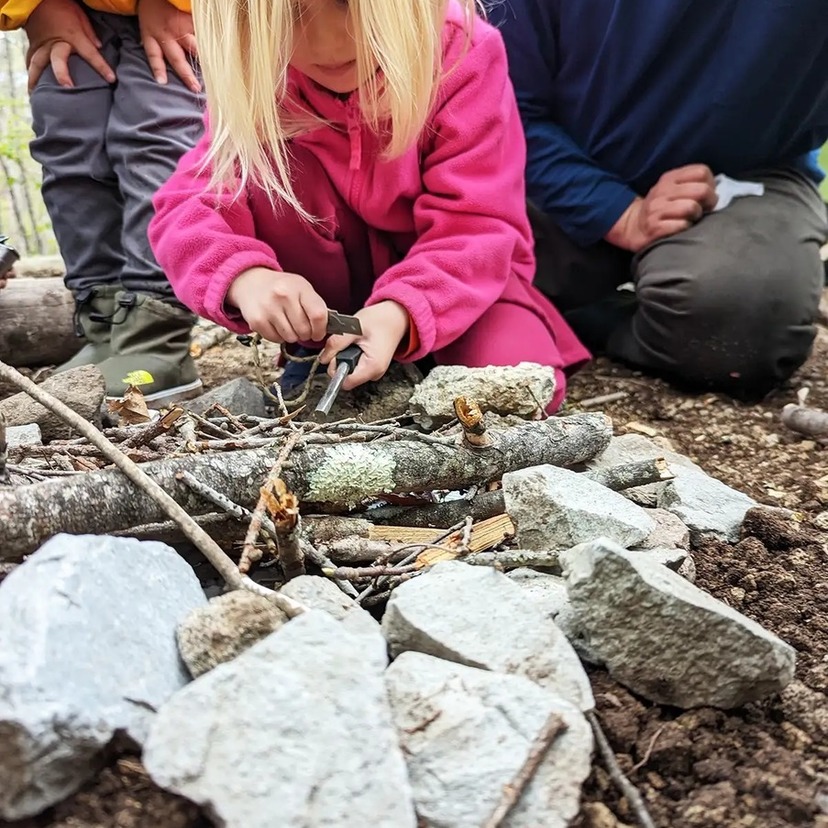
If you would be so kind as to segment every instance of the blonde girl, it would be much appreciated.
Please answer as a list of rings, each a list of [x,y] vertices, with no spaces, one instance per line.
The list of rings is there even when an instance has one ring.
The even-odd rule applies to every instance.
[[[557,369],[556,407],[564,397],[565,371],[589,357],[553,306],[532,285],[534,261],[524,193],[525,146],[501,36],[476,15],[472,0],[196,0],[193,14],[208,103],[209,132],[158,194],[149,238],[180,299],[197,313],[239,332],[255,331],[272,341],[322,348],[324,364],[355,340],[365,354],[344,388],[382,377],[393,359],[479,366],[534,361]],[[358,313],[363,336],[326,336],[327,308]]]

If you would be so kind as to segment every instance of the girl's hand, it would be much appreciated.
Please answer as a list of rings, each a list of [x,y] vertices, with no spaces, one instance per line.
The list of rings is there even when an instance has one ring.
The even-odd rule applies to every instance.
[[[201,92],[201,85],[197,78],[189,57],[197,55],[192,16],[175,8],[168,0],[139,0],[137,9],[142,41],[150,66],[156,81],[160,84],[167,84],[167,61],[188,88],[195,93]]]
[[[345,335],[330,336],[321,355],[322,363],[328,365],[328,375],[332,377],[336,370],[335,358],[336,354],[353,343],[358,344],[363,351],[363,355],[353,373],[348,376],[343,384],[343,390],[350,390],[366,382],[380,379],[386,372],[403,338],[407,335],[410,323],[408,313],[404,307],[396,302],[388,300],[360,310],[356,315],[362,323],[363,336]]]
[[[326,303],[307,280],[296,274],[280,272],[261,267],[256,267],[243,272],[231,283],[225,301],[238,308],[250,328],[265,339],[276,343],[306,341],[322,342],[326,334],[328,315]]]
[[[73,88],[74,84],[69,71],[69,57],[74,53],[78,54],[109,83],[115,82],[115,74],[100,52],[101,44],[88,17],[81,6],[74,0],[42,0],[29,17],[24,27],[29,41],[26,63],[28,70],[28,87],[30,92],[34,89],[43,72],[50,64],[59,85],[66,88]]]

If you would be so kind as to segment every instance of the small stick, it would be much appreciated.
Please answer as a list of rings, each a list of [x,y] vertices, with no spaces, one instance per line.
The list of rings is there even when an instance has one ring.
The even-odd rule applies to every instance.
[[[455,399],[453,405],[456,416],[463,430],[465,443],[474,448],[484,448],[492,445],[492,439],[487,433],[482,411],[476,401],[460,396]]]
[[[244,589],[266,597],[290,617],[294,617],[307,610],[303,605],[281,594],[265,588],[239,573],[233,561],[218,545],[162,487],[124,454],[95,427],[62,402],[8,365],[0,360],[0,377],[14,384],[85,437],[133,483],[159,504],[162,509],[181,527],[183,533],[203,554],[232,589]]]
[[[228,439],[233,440],[236,436],[234,433],[212,422],[207,418],[192,411],[188,411],[188,415],[197,423],[201,431],[209,436],[223,440]]]
[[[200,358],[206,351],[220,344],[233,336],[231,331],[218,325],[214,324],[196,332],[191,342],[189,350],[190,356],[196,359]]]
[[[246,574],[254,563],[261,559],[261,552],[255,546],[256,540],[261,529],[262,521],[265,514],[267,495],[272,491],[276,481],[280,478],[283,466],[304,432],[298,429],[288,439],[280,452],[274,465],[267,479],[260,490],[260,495],[252,516],[250,524],[244,542],[242,554],[238,567],[239,573]]]
[[[559,565],[559,553],[552,551],[506,550],[497,552],[481,552],[465,556],[462,561],[470,565],[487,566],[501,568],[515,568],[528,567],[553,568]]]
[[[597,745],[610,777],[620,792],[624,796],[642,828],[657,828],[639,792],[623,773],[618,763],[594,711],[590,711],[585,714],[592,728]]]
[[[304,554],[300,538],[299,499],[288,489],[280,477],[274,483],[272,489],[266,494],[267,507],[271,514],[276,535],[277,556],[286,581],[305,574]]]
[[[457,551],[459,555],[466,555],[469,551],[469,545],[471,540],[471,536],[474,520],[470,515],[465,518],[465,525],[463,528],[463,534],[459,545]]]
[[[0,411],[0,483],[8,483],[9,479],[7,467],[8,455],[6,434],[7,422],[5,415]]]
[[[149,444],[156,438],[167,433],[172,426],[184,413],[183,409],[179,407],[175,407],[155,421],[150,423],[129,437],[120,444],[120,449],[133,448],[137,448]]]
[[[205,417],[210,411],[214,410],[223,417],[227,419],[228,423],[234,427],[239,432],[243,432],[246,428],[244,424],[224,406],[219,403],[214,403],[205,413]]]
[[[576,403],[582,408],[587,409],[597,407],[626,399],[630,395],[625,390],[585,399]]]
[[[614,491],[620,491],[648,484],[668,481],[675,478],[664,457],[621,464],[603,469],[592,470],[585,472],[585,476]]]
[[[540,732],[532,744],[528,755],[524,763],[513,780],[505,785],[499,802],[492,815],[484,824],[484,828],[497,828],[502,825],[507,816],[515,806],[536,772],[539,766],[554,742],[567,728],[563,719],[557,713],[551,713]]]
[[[356,568],[341,567],[322,571],[326,576],[337,579],[345,579],[351,581],[382,576],[397,576],[407,574],[418,570],[420,568],[415,564],[404,566],[379,566]]]
[[[632,768],[632,772],[636,772],[647,764],[651,756],[658,738],[660,737],[666,727],[666,724],[660,727],[654,734],[650,740],[644,755],[641,761],[635,764]]]

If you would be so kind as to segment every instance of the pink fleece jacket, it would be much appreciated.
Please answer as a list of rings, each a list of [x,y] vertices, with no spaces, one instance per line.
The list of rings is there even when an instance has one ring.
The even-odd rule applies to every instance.
[[[526,213],[524,183],[525,143],[500,34],[483,20],[477,20],[469,41],[458,5],[451,3],[444,35],[444,75],[436,106],[418,145],[401,156],[390,160],[380,157],[380,142],[361,119],[355,95],[344,102],[296,72],[291,77],[292,93],[330,123],[293,139],[297,146],[313,154],[348,207],[400,254],[396,262],[374,263],[373,285],[365,305],[392,299],[406,308],[415,327],[414,348],[404,355],[407,362],[443,348],[465,333],[500,297],[514,293],[515,281],[530,285],[534,271],[533,243]],[[250,186],[241,198],[209,191],[202,164],[210,142],[206,135],[196,148],[182,158],[177,171],[155,197],[156,215],[150,227],[151,244],[179,299],[193,311],[239,333],[250,332],[241,316],[224,302],[230,284],[241,272],[256,266],[280,270],[280,249],[274,242],[279,218],[261,190]],[[541,311],[553,331],[563,367],[584,361],[589,356],[560,316]]]

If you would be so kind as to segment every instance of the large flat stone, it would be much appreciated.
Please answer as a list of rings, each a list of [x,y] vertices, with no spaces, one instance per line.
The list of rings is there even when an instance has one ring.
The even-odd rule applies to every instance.
[[[379,826],[414,828],[416,819],[404,760],[399,747],[382,678],[363,641],[325,613],[314,609],[296,618],[228,663],[222,664],[194,681],[163,707],[154,722],[142,759],[155,783],[205,806],[216,824],[229,828],[285,828]]]
[[[324,577],[305,575],[293,579],[280,589],[282,593],[309,608],[323,611],[338,621],[353,635],[362,637],[367,651],[379,671],[384,670],[388,664],[387,644],[379,624],[372,616],[352,599],[346,595],[330,580]]]
[[[539,550],[566,549],[602,536],[610,538],[624,547],[631,547],[644,541],[655,529],[655,524],[643,509],[619,494],[581,474],[551,465],[543,465],[508,473],[503,476],[503,487],[506,510],[515,524],[518,544],[522,549]]]
[[[467,667],[419,653],[408,652],[401,655],[386,672],[385,677],[394,718],[407,761],[418,814],[424,825],[451,828],[479,828],[487,823],[498,804],[503,789],[515,779],[550,716],[559,715],[567,729],[555,739],[521,797],[502,824],[506,828],[565,828],[578,813],[581,787],[590,771],[593,742],[590,726],[578,709],[528,679]]]
[[[793,678],[796,652],[786,643],[736,611],[696,587],[661,564],[646,552],[629,552],[608,541],[601,540],[566,551],[560,556],[572,609],[571,623],[577,635],[583,638],[616,680],[650,700],[683,708],[702,706],[733,708],[783,690]]]
[[[102,750],[118,732],[141,744],[157,708],[190,680],[177,652],[175,628],[187,613],[206,601],[193,570],[170,548],[158,543],[104,537],[60,535],[52,539],[7,577],[0,587],[0,760],[0,815],[9,820],[35,814],[75,791],[97,771]]]
[[[264,396],[261,389],[245,377],[238,377],[201,395],[187,403],[186,407],[197,414],[203,414],[214,405],[219,404],[235,415],[246,415],[260,417],[267,417],[267,411]]]
[[[492,568],[471,566],[454,561],[439,564],[427,573],[400,586],[393,592],[381,625],[394,655],[413,650],[473,667],[526,676],[583,710],[591,709],[594,705],[590,684],[578,657],[564,635],[539,604],[527,600],[523,590],[506,576]]]
[[[758,505],[752,498],[703,473],[688,468],[676,468],[675,479],[666,484],[659,496],[658,506],[678,516],[694,536],[712,535],[729,542],[737,542],[740,538],[740,530],[747,512]]]

